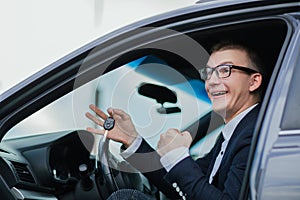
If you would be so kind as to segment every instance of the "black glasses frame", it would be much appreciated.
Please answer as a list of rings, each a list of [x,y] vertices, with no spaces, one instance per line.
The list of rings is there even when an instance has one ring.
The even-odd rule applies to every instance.
[[[229,64],[222,64],[213,68],[209,67],[207,67],[200,69],[200,75],[202,80],[209,80],[211,77],[214,71],[216,71],[217,76],[220,78],[226,78],[230,76],[231,74],[231,69],[236,69],[245,72],[249,74],[258,73],[257,71],[247,67],[240,66]],[[224,66],[228,67],[229,70],[228,75],[219,77],[219,73],[217,69]],[[208,72],[210,73],[207,73]]]

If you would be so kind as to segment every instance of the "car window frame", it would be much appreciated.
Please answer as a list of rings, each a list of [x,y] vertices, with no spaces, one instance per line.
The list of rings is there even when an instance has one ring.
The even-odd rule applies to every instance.
[[[287,77],[291,77],[291,81],[287,84],[289,84],[288,88],[287,99],[285,103],[284,111],[280,127],[281,127],[282,133],[280,134],[287,134],[293,130],[300,130],[300,117],[299,119],[300,107],[299,108],[300,97],[299,88],[297,88],[300,77],[300,58],[298,54],[298,58],[294,52],[293,57],[291,57],[291,63],[290,65],[298,66],[299,67],[294,67],[294,69],[289,71],[292,74]],[[295,48],[295,52],[300,52],[300,42],[296,40],[294,47]],[[299,25],[298,32],[298,36],[295,36],[299,38],[300,38],[300,27]]]
[[[264,167],[266,164],[266,160],[275,142],[280,135],[281,123],[287,98],[287,94],[288,90],[286,89],[290,84],[293,70],[289,69],[296,67],[293,60],[298,57],[297,56],[293,49],[295,43],[299,43],[299,34],[295,34],[299,28],[297,23],[293,23],[294,19],[287,15],[284,18],[288,26],[288,32],[270,81],[266,95],[269,100],[265,100],[262,104],[265,109],[265,114],[261,113],[257,125],[250,154],[249,164],[248,164],[244,184],[240,198],[241,199],[248,197],[252,199],[259,199],[259,195],[263,192],[261,182],[264,172]]]

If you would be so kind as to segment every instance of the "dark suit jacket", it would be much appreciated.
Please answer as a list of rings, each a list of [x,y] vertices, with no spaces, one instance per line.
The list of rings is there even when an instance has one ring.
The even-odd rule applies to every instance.
[[[240,122],[234,131],[222,160],[218,173],[217,181],[214,180],[213,184],[209,184],[208,180],[215,161],[215,159],[219,151],[216,144],[206,156],[195,161],[190,156],[180,162],[167,173],[165,169],[161,165],[159,161],[160,157],[144,140],[138,150],[138,154],[135,154],[127,159],[131,164],[139,170],[144,173],[145,176],[165,194],[172,199],[180,198],[175,190],[172,186],[173,182],[177,184],[182,192],[186,195],[187,199],[199,200],[234,199],[238,199],[248,158],[251,142],[260,106],[257,106],[247,114]],[[146,155],[152,151],[148,156]]]

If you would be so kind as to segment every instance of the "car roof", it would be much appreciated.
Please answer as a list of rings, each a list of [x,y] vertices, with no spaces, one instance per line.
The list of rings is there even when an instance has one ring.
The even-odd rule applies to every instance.
[[[259,7],[263,7],[278,6],[283,8],[286,7],[291,7],[295,6],[299,8],[300,4],[299,0],[241,0],[200,0],[193,5],[186,7],[174,10],[154,16],[155,17],[148,18],[144,21],[152,21],[151,26],[157,26],[158,24],[155,23],[155,21],[159,21],[159,25],[163,25],[165,19],[165,24],[170,23],[170,19],[175,18],[178,20],[178,17],[181,16],[181,19],[188,18],[192,15],[196,13],[197,16],[201,16],[221,13],[239,10],[248,9],[253,9],[255,12]],[[141,22],[142,24],[143,20],[139,22]]]

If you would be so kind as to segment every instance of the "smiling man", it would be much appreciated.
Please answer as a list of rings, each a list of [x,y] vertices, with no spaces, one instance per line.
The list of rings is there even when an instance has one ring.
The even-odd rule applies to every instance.
[[[212,49],[212,53],[208,62],[208,66],[200,70],[201,78],[206,81],[206,90],[213,106],[213,110],[224,118],[225,123],[227,123],[243,111],[256,103],[260,100],[259,88],[262,82],[262,74],[256,72],[262,71],[260,61],[256,54],[249,49],[240,45],[226,42],[228,43],[221,43],[217,45]]]
[[[188,131],[182,132],[176,129],[169,129],[166,133],[162,134],[157,146],[157,155],[147,159],[141,158],[141,154],[153,151],[149,144],[139,136],[128,114],[121,110],[112,108],[108,109],[108,113],[116,120],[116,126],[108,133],[107,137],[124,144],[125,150],[121,153],[123,157],[139,170],[144,173],[146,177],[171,199],[179,198],[186,199],[238,199],[246,167],[251,141],[260,107],[262,80],[262,68],[261,63],[257,55],[251,50],[243,45],[230,42],[223,42],[216,45],[212,48],[212,52],[206,67],[200,70],[201,77],[205,82],[205,88],[212,103],[213,109],[216,113],[223,117],[225,125],[220,135],[211,151],[201,159],[193,160],[189,154],[189,148],[192,141],[191,135]],[[108,117],[105,113],[94,106],[89,106],[93,111],[104,120]],[[150,165],[158,162],[162,165],[161,169],[150,171],[145,169]],[[100,121],[88,112],[86,116],[102,127],[104,121]],[[88,131],[99,134],[104,134],[103,130],[88,128]]]
[[[240,174],[232,184],[237,184],[236,188],[241,188],[243,174],[245,169],[251,140],[259,108],[258,104],[261,100],[262,72],[263,71],[259,57],[250,49],[239,44],[224,42],[213,47],[211,55],[206,68],[200,69],[201,77],[205,82],[206,91],[212,103],[214,111],[224,118],[225,125],[221,134],[220,140],[225,140],[222,143],[209,177],[209,183],[215,182],[213,184],[220,188],[225,189],[225,183],[228,182],[228,173],[221,174],[223,181],[218,181],[220,174],[219,170],[220,166],[226,166],[225,160],[222,163],[223,157],[232,159],[239,158],[240,163],[235,163],[233,159],[231,165],[227,165],[228,169],[240,166]],[[235,175],[239,174],[237,169]],[[232,193],[232,196],[239,197]],[[244,159],[240,158],[244,155]],[[226,189],[230,191],[230,187]]]

